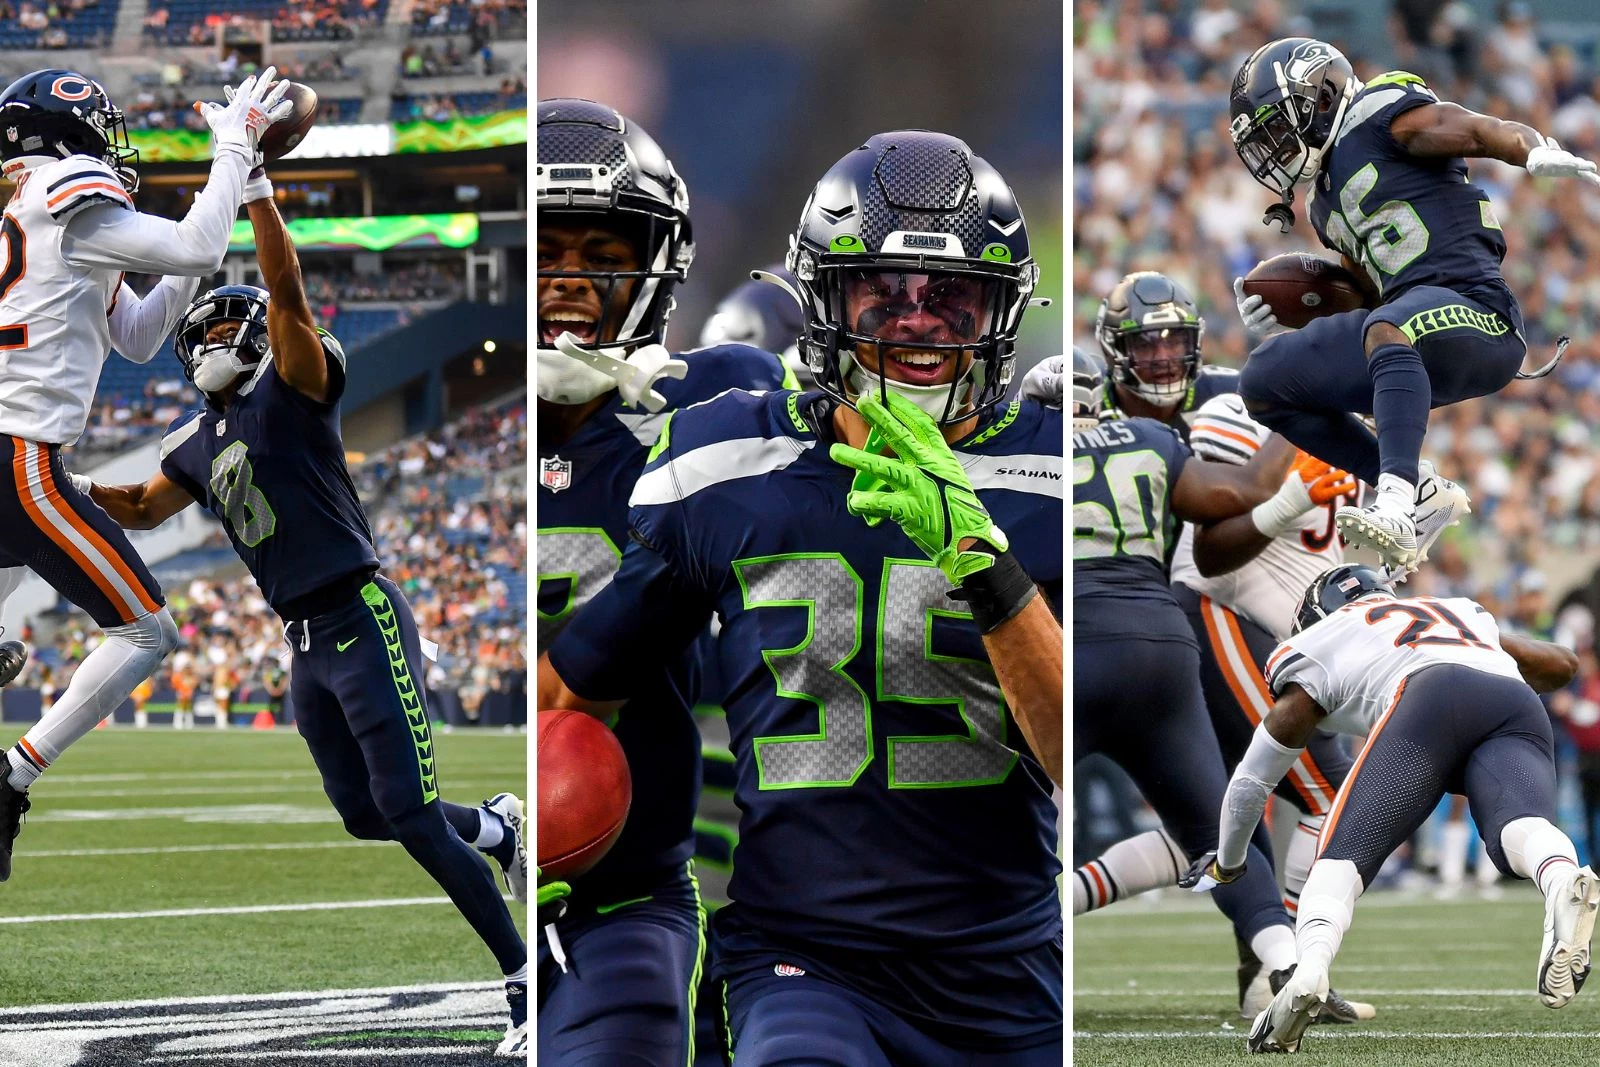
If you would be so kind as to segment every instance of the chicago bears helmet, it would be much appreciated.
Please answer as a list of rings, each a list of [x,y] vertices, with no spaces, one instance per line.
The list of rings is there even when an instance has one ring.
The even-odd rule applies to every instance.
[[[1004,177],[958,138],[930,131],[906,130],[877,134],[838,161],[818,182],[805,206],[786,261],[796,277],[806,322],[800,347],[818,388],[848,404],[868,389],[895,390],[944,424],[959,423],[1002,402],[1014,370],[1016,332],[1039,276],[1022,213]],[[958,360],[970,352],[970,363],[948,383],[935,383],[948,356]],[[856,357],[861,348],[876,350],[876,382]],[[896,361],[904,380],[889,378],[886,363]]]
[[[1290,633],[1298,633],[1327,617],[1347,604],[1370,596],[1379,595],[1392,598],[1394,594],[1392,586],[1377,570],[1361,564],[1343,564],[1320,574],[1305,591]]]
[[[123,113],[111,103],[109,96],[96,81],[67,69],[47,69],[28,74],[11,83],[0,95],[0,165],[6,178],[14,180],[22,170],[75,155],[87,155],[108,163],[130,195],[138,189],[138,151],[130,146]]]
[[[1125,276],[1104,299],[1097,315],[1096,336],[1109,366],[1113,381],[1149,402],[1165,407],[1179,402],[1193,385],[1201,367],[1204,324],[1194,300],[1185,287],[1164,275],[1151,271],[1138,271]]]
[[[209,397],[226,389],[242,375],[255,374],[270,355],[266,318],[269,295],[265,289],[248,285],[224,285],[205,293],[192,303],[178,323],[174,342],[175,352],[187,379]],[[225,339],[213,339],[209,336],[214,328],[229,322],[238,323],[237,331]]]

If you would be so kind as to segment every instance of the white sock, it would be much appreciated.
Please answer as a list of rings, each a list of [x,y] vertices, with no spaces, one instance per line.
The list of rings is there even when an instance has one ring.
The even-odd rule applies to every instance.
[[[1354,863],[1350,861],[1321,859],[1314,864],[1302,892],[1295,937],[1296,952],[1300,964],[1327,973],[1353,920],[1353,907],[1364,889]]]
[[[1414,512],[1417,487],[1395,474],[1380,474],[1377,487],[1377,500],[1388,509],[1400,514],[1411,516]]]
[[[504,822],[498,814],[487,808],[479,806],[478,812],[480,821],[478,835],[471,844],[480,851],[487,851],[499,845],[504,838],[505,830]]]
[[[1250,948],[1268,971],[1282,970],[1295,964],[1297,957],[1295,934],[1288,925],[1273,925],[1257,933],[1250,941]]]
[[[1538,817],[1526,817],[1509,822],[1501,831],[1500,842],[1509,866],[1519,876],[1533,880],[1547,898],[1560,889],[1578,866],[1575,847],[1571,839],[1546,819]]]
[[[1156,888],[1175,886],[1188,866],[1185,854],[1163,829],[1137,835],[1114,844],[1099,857],[1073,872],[1073,915],[1079,915]]]
[[[1470,839],[1470,832],[1464,821],[1447,821],[1443,829],[1439,866],[1440,880],[1445,886],[1454,887],[1460,886],[1464,879],[1466,860]]]
[[[504,978],[505,984],[527,984],[527,967],[525,962],[516,972],[506,974]]]
[[[1302,814],[1292,835],[1284,859],[1284,885],[1285,905],[1292,919],[1297,916],[1299,902],[1305,883],[1316,857],[1318,839],[1325,817]]]
[[[114,711],[177,645],[177,628],[166,608],[131,623],[106,629],[105,638],[74,671],[68,687],[26,734],[13,753],[27,746],[43,766],[21,768],[13,757],[10,779],[14,787],[25,788],[66,749]]]

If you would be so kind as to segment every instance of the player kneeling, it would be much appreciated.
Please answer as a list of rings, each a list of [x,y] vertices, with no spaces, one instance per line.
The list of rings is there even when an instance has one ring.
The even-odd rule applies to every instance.
[[[1354,904],[1391,852],[1415,833],[1445,793],[1464,793],[1497,868],[1536,881],[1547,902],[1536,989],[1543,1003],[1557,1009],[1573,999],[1588,975],[1600,880],[1590,868],[1579,868],[1573,842],[1554,825],[1556,784],[1551,726],[1536,693],[1564,687],[1577,671],[1577,658],[1562,646],[1502,633],[1487,609],[1467,598],[1398,598],[1375,570],[1346,564],[1319,575],[1304,596],[1293,631],[1269,659],[1267,676],[1276,700],[1230,783],[1222,810],[1218,853],[1198,860],[1182,883],[1202,890],[1240,878],[1250,838],[1270,794],[1318,728],[1369,736],[1324,826],[1319,852],[1302,893],[1296,933],[1297,969],[1253,1026],[1248,1041],[1251,1052],[1294,1052],[1329,989],[1329,968],[1351,923]]]
[[[370,527],[347,469],[338,404],[345,385],[345,356],[338,342],[314,325],[294,251],[266,178],[257,172],[244,192],[267,290],[241,285],[222,286],[192,303],[179,323],[175,349],[187,375],[205,396],[205,407],[176,419],[162,443],[160,470],[143,484],[109,487],[73,479],[124,528],[150,529],[197,501],[221,519],[235,549],[283,624],[294,654],[289,690],[297,726],[322,776],[324,789],[353,837],[398,841],[442,888],[493,954],[505,977],[511,1021],[497,1054],[526,1057],[526,946],[478,849],[496,859],[515,898],[527,899],[521,801],[506,792],[473,809],[440,798],[424,688],[421,638],[401,589],[381,573]]]

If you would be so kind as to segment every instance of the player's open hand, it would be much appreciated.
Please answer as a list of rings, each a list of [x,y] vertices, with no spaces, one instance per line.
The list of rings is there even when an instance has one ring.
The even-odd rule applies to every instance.
[[[1243,289],[1243,278],[1235,278],[1233,285],[1237,309],[1247,330],[1266,336],[1288,331],[1290,328],[1280,324],[1272,308],[1260,294],[1246,295]]]
[[[855,406],[871,429],[865,450],[835,443],[829,451],[832,459],[859,472],[846,502],[849,511],[873,524],[887,518],[899,524],[910,539],[940,567],[953,585],[960,585],[966,577],[993,565],[994,554],[960,547],[967,540],[982,541],[999,553],[1008,550],[1008,540],[982,505],[957,457],[944,439],[937,422],[906,399],[889,390],[886,404],[870,393],[859,398]],[[878,454],[885,444],[894,455]]]
[[[1298,479],[1305,489],[1311,507],[1321,507],[1343,496],[1354,496],[1358,488],[1358,481],[1352,474],[1334,467],[1302,450],[1297,453],[1290,477]]]
[[[225,87],[226,105],[209,102],[197,102],[194,107],[208,122],[218,146],[231,145],[244,149],[254,165],[260,162],[257,148],[261,134],[265,129],[291,112],[293,105],[284,98],[289,86],[287,79],[274,84],[275,67],[268,66],[257,75],[247,76],[237,88]]]
[[[1595,162],[1578,156],[1561,148],[1556,141],[1547,138],[1544,143],[1530,150],[1525,165],[1526,170],[1535,177],[1577,177],[1600,186],[1600,173]]]
[[[1246,873],[1247,865],[1242,863],[1238,868],[1223,868],[1218,865],[1216,851],[1206,853],[1194,862],[1179,880],[1178,885],[1197,893],[1208,892],[1220,885],[1225,885],[1237,880]]]

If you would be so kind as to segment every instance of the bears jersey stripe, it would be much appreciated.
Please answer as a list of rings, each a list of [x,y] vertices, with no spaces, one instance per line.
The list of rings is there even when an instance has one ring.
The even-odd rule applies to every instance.
[[[636,483],[630,501],[630,507],[657,505],[684,500],[698,492],[724,482],[767,474],[783,469],[817,443],[785,437],[736,439],[703,446],[671,459],[660,467],[645,472]]]
[[[91,180],[75,184],[63,190],[47,200],[46,207],[52,209],[52,215],[57,214],[56,206],[71,198],[91,192],[107,192],[115,195],[111,198],[132,207],[132,200],[121,185],[112,183],[97,175]]]
[[[1232,442],[1245,449],[1247,453],[1253,454],[1261,447],[1255,438],[1214,424],[1220,420],[1205,419],[1197,421],[1191,429],[1191,440],[1197,435],[1204,434],[1217,436]]]
[[[1191,448],[1204,459],[1226,462],[1236,465],[1243,465],[1251,459],[1250,453],[1230,443],[1214,439],[1208,435],[1191,433],[1190,442]]]
[[[116,177],[106,166],[95,169],[83,170],[61,178],[47,186],[47,193],[54,193],[59,189],[67,184],[82,180],[104,181]]]

